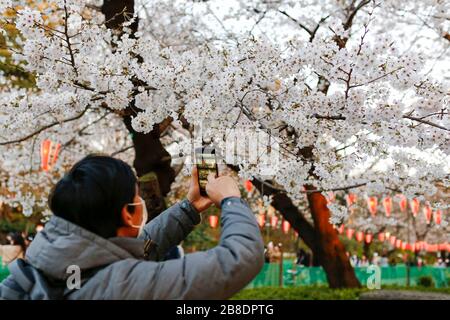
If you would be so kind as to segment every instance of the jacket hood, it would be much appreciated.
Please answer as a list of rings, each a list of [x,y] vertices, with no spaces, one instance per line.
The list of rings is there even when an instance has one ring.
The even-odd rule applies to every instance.
[[[56,280],[65,280],[72,274],[67,272],[67,268],[72,265],[78,266],[82,272],[91,269],[108,265],[120,260],[131,258],[139,259],[143,259],[144,249],[144,240],[134,238],[116,237],[108,239],[103,238],[79,226],[57,216],[52,216],[50,220],[42,231],[38,233],[28,249],[26,253],[26,261],[47,276]]]

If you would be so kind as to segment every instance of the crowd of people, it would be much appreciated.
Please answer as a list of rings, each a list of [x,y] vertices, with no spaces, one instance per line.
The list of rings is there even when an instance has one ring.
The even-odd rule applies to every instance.
[[[281,243],[277,244],[274,244],[271,240],[265,247],[264,254],[266,264],[267,263],[279,263],[282,259],[282,248],[281,250],[282,245]]]
[[[354,267],[367,267],[370,265],[375,265],[383,267],[395,266],[399,264],[408,264],[409,266],[420,267],[424,266],[441,267],[445,268],[450,266],[450,255],[443,256],[439,252],[436,259],[430,261],[419,255],[408,255],[407,253],[401,254],[390,254],[386,250],[381,253],[375,252],[368,258],[365,254],[360,255],[353,253],[347,252],[347,256],[349,257],[350,264]],[[265,263],[281,263],[283,252],[281,243],[275,245],[271,240],[265,247]],[[319,266],[314,263],[312,253],[302,248],[299,248],[296,254],[295,263],[299,266],[306,267]]]
[[[353,267],[367,267],[370,265],[376,265],[382,267],[395,266],[400,262],[404,264],[408,264],[409,266],[420,267],[424,266],[445,267],[450,267],[450,261],[449,257],[443,257],[439,255],[437,259],[432,263],[427,262],[425,259],[418,255],[412,256],[407,255],[409,254],[400,254],[395,257],[389,257],[387,253],[380,254],[375,251],[370,259],[363,255],[359,256],[356,254],[351,254],[347,252],[350,262]]]

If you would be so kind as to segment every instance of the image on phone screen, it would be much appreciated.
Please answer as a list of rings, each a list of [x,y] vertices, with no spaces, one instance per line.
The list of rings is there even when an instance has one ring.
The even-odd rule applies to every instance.
[[[217,165],[215,149],[210,147],[199,147],[201,148],[196,148],[195,152],[196,164],[198,172],[198,179],[200,190],[200,195],[206,196],[206,185],[208,181],[207,178],[210,173],[213,173],[216,178],[218,175],[218,169]]]

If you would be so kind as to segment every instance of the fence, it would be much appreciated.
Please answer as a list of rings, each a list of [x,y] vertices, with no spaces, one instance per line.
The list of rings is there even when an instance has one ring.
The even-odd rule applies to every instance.
[[[321,267],[302,267],[294,264],[293,261],[284,261],[282,271],[282,285],[285,287],[315,285],[326,285],[328,284],[325,272]],[[447,287],[450,285],[450,268],[435,267],[429,266],[421,267],[410,267],[410,286],[416,286],[420,278],[424,276],[431,277],[436,288]],[[280,286],[280,264],[276,263],[266,263],[262,270],[252,282],[247,287],[252,288],[272,286]],[[380,267],[381,271],[381,285],[393,285],[406,286],[407,282],[407,269],[405,265],[398,265],[396,266]],[[362,285],[366,284],[368,279],[373,273],[367,271],[367,267],[357,267],[355,270],[356,275]]]
[[[9,275],[9,271],[7,267],[8,266],[3,266],[2,259],[0,255],[0,282]]]
[[[315,285],[327,285],[327,280],[326,275],[321,267],[301,267],[294,264],[293,261],[283,261],[282,284],[285,287]],[[425,276],[432,277],[435,287],[448,287],[450,279],[450,268],[443,268],[427,266],[421,267],[410,267],[410,284],[413,286],[417,285],[419,278]],[[248,286],[248,288],[254,288],[272,286],[280,286],[280,264],[276,263],[266,263],[262,270]],[[381,285],[395,285],[406,286],[407,270],[405,265],[398,265],[397,266],[381,267]],[[367,272],[367,268],[363,267],[355,268],[356,275],[363,285],[367,283],[367,279],[371,274]],[[10,274],[6,266],[2,266],[0,257],[0,282]]]

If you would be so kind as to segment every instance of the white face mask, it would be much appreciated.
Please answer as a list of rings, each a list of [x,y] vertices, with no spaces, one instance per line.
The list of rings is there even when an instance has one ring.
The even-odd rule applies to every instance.
[[[140,202],[136,203],[131,203],[127,205],[132,205],[136,206],[138,205],[142,205],[142,221],[140,225],[131,225],[131,227],[139,229],[138,236],[139,237],[143,232],[148,219],[148,214],[145,201],[140,197],[139,196]]]

